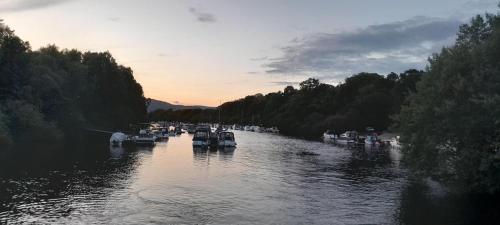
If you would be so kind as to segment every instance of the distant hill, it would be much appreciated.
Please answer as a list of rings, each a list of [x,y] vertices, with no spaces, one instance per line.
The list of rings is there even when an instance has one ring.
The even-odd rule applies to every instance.
[[[159,109],[167,110],[171,109],[174,110],[189,109],[193,109],[197,108],[206,109],[215,108],[213,107],[197,105],[188,106],[184,105],[178,105],[158,100],[152,99],[147,109],[148,113],[151,112],[155,111]]]

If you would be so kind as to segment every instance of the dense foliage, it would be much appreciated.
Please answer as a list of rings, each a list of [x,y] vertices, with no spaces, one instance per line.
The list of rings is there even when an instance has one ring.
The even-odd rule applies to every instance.
[[[409,104],[403,107],[400,119],[406,162],[419,174],[423,176],[430,176],[462,191],[480,193],[498,193],[500,189],[500,156],[498,152],[500,144],[500,17],[496,15],[486,15],[485,17],[477,16],[468,24],[462,25],[455,45],[444,49],[439,53],[431,57],[428,70],[422,80],[417,86],[417,92],[409,98]]]
[[[4,147],[14,144],[24,143],[57,142],[64,140],[72,140],[79,137],[83,128],[118,129],[128,128],[129,123],[143,121],[146,116],[146,105],[141,86],[135,81],[131,69],[118,65],[108,52],[101,53],[87,52],[83,53],[76,50],[59,50],[53,45],[32,52],[28,43],[23,41],[12,32],[7,26],[0,24],[0,146]]]
[[[299,89],[289,86],[282,91],[271,93],[266,95],[258,94],[246,97],[235,101],[224,103],[215,110],[195,110],[157,111],[150,114],[152,120],[172,120],[194,122],[219,122],[218,112],[220,108],[221,122],[228,124],[255,124],[269,127],[277,126],[283,134],[309,138],[318,138],[327,129],[332,129],[337,131],[354,130],[363,131],[368,125],[382,131],[386,129],[392,124],[391,115],[399,113],[400,107],[407,95],[415,90],[415,85],[423,72],[415,70],[409,70],[400,74],[392,73],[386,76],[372,73],[361,73],[347,78],[344,83],[335,86],[321,83],[316,79],[311,78],[302,82]]]

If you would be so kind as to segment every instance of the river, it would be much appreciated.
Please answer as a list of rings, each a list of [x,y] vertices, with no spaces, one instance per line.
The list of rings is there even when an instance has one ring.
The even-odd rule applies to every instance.
[[[408,173],[400,162],[400,153],[395,150],[350,150],[319,142],[308,141],[270,134],[236,131],[235,136],[239,146],[234,150],[204,151],[192,150],[191,135],[183,134],[149,148],[128,149],[103,147],[85,147],[81,150],[54,154],[46,153],[44,149],[35,149],[15,159],[2,159],[4,165],[0,174],[0,223],[71,224],[456,224],[464,221],[463,209],[437,190],[429,189],[408,180]]]

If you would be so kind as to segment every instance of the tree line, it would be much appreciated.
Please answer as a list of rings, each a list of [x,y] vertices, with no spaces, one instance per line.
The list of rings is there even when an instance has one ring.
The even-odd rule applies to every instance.
[[[319,138],[326,129],[335,130],[339,132],[350,130],[357,130],[364,131],[367,126],[373,127],[378,130],[386,130],[392,123],[391,116],[399,113],[402,104],[409,94],[416,91],[416,84],[421,78],[423,71],[412,69],[399,74],[391,73],[386,76],[374,73],[360,73],[347,78],[342,84],[334,85],[322,83],[317,79],[311,78],[301,82],[298,89],[288,85],[283,91],[274,92],[265,95],[259,94],[253,95],[233,101],[224,103],[215,109],[166,110],[158,110],[150,114],[150,120],[167,120],[191,122],[219,122],[219,112],[221,122],[226,124],[259,125],[269,127],[278,127],[282,134],[307,138]]]
[[[83,129],[88,128],[114,130],[128,128],[129,123],[141,122],[147,119],[146,102],[141,85],[135,80],[131,69],[118,64],[109,52],[81,52],[77,50],[59,50],[56,46],[52,45],[33,51],[28,43],[19,38],[11,29],[4,24],[0,24],[0,148],[5,149],[9,146],[26,143],[49,143],[79,140]]]

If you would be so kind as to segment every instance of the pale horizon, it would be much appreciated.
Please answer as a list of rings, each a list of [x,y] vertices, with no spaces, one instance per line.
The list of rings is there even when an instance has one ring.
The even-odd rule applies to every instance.
[[[234,100],[253,94],[279,91],[288,85],[295,85],[309,77],[315,77],[326,83],[336,83],[357,72],[398,73],[408,69],[424,69],[429,55],[453,43],[459,24],[469,21],[472,15],[497,12],[497,1],[483,0],[439,1],[410,1],[402,3],[387,0],[376,2],[358,0],[354,1],[319,1],[312,4],[307,1],[141,1],[48,0],[42,1],[22,0],[18,1],[4,0],[0,2],[0,18],[24,40],[29,42],[34,50],[52,43],[62,49],[78,49],[82,51],[109,51],[121,65],[133,68],[135,78],[142,86],[146,97],[177,104],[216,106],[223,102]],[[431,4],[432,8],[418,7]]]

